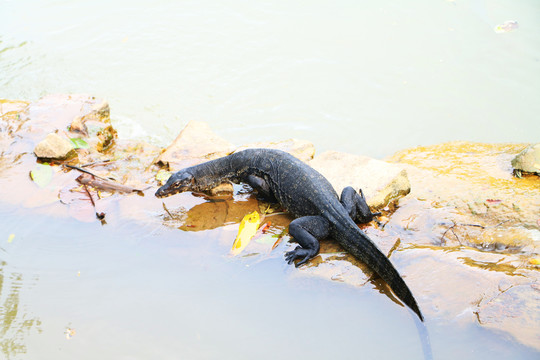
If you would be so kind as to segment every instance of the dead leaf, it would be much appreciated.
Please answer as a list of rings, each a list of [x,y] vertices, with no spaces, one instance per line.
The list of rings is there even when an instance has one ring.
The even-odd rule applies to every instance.
[[[271,251],[272,250],[274,250],[281,242],[284,237],[288,232],[288,227],[281,232],[278,238],[272,247]]]
[[[260,217],[259,212],[255,211],[251,213],[246,215],[245,215],[240,224],[239,231],[237,236],[232,246],[231,253],[235,256],[242,252],[249,243],[257,231],[260,223]]]
[[[142,190],[137,189],[124,185],[115,182],[107,179],[99,178],[87,173],[83,173],[75,180],[81,184],[89,185],[97,189],[108,191],[117,191],[123,193],[127,193],[136,192],[142,195]]]

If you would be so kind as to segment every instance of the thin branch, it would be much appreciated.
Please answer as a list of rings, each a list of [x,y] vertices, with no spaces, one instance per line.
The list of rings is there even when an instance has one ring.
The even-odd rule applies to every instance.
[[[77,170],[84,173],[88,174],[100,179],[104,180],[109,181],[109,179],[104,178],[98,175],[97,175],[90,171],[77,166],[66,164],[63,165],[71,169]]]
[[[170,212],[166,206],[164,202],[162,202],[163,207],[166,212],[167,212],[171,219],[176,219]]]
[[[105,159],[107,160],[96,161],[79,166],[82,168],[87,167],[88,167],[96,165],[108,164],[115,161],[109,159]]]

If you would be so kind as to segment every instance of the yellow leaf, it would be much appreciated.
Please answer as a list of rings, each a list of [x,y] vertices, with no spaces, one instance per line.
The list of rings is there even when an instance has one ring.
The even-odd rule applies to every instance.
[[[232,247],[231,252],[235,256],[242,252],[244,248],[248,245],[251,240],[256,233],[260,223],[260,217],[257,211],[246,215],[241,221],[238,234],[234,242]]]
[[[164,185],[172,174],[170,171],[165,171],[167,170],[160,169],[156,174],[155,178],[159,183],[160,185]]]
[[[533,265],[540,265],[540,258],[531,258],[530,260],[529,258],[529,263]]]
[[[10,234],[8,238],[8,243],[10,243],[14,240],[15,236],[14,234]]]

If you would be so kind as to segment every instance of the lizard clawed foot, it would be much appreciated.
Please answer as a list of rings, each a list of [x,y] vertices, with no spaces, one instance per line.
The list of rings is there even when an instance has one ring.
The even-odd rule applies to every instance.
[[[285,258],[289,265],[293,264],[294,260],[298,259],[302,259],[294,265],[297,267],[305,263],[315,255],[311,250],[305,249],[300,246],[298,246],[293,250],[285,254]]]

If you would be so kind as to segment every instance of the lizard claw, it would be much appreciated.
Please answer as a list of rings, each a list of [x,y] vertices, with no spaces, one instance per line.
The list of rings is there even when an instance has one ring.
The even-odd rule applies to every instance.
[[[285,258],[289,265],[293,264],[294,260],[302,258],[301,259],[297,264],[296,262],[295,266],[298,267],[307,262],[312,256],[311,252],[309,250],[305,249],[300,246],[298,246],[293,250],[285,254]]]

